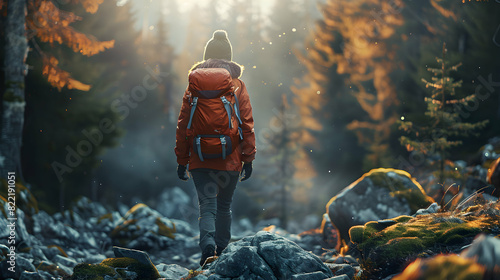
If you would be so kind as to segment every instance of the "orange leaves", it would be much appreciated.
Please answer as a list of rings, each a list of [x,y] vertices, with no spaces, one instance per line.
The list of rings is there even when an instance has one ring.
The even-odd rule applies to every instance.
[[[99,5],[103,3],[104,0],[74,0],[71,2],[76,3],[81,3],[81,4],[85,9],[88,12],[93,14],[93,13],[97,12]]]
[[[59,68],[58,65],[59,61],[55,57],[51,56],[52,57],[44,57],[43,62],[43,70],[42,74],[46,76],[49,83],[60,91],[62,88],[66,87],[69,89],[76,89],[84,91],[88,91],[91,87],[91,86],[80,82],[72,78],[69,73]]]
[[[4,0],[0,0],[0,12],[5,6],[6,8],[6,1]]]
[[[36,35],[43,42],[65,44],[71,48],[75,52],[81,53],[82,55],[91,56],[110,48],[114,47],[114,40],[101,42],[89,36],[79,32],[74,29],[69,25],[77,20],[81,20],[81,18],[72,13],[59,10],[51,1],[41,1],[37,11],[31,11],[32,16],[28,18],[27,22],[30,29],[35,31]],[[96,1],[84,1],[89,2],[97,3]]]
[[[95,38],[77,31],[69,25],[81,19],[80,17],[71,12],[61,10],[50,0],[28,1],[28,15],[26,19],[28,34],[34,34],[40,41],[52,44],[55,43],[68,45],[73,51],[83,55],[90,56],[97,54],[107,49],[114,47],[114,40],[106,41],[99,41]],[[88,91],[91,86],[83,83],[72,78],[70,74],[58,67],[59,62],[55,57],[46,55],[38,48],[43,58],[43,75],[47,77],[49,83],[60,90],[65,87],[69,89],[76,89],[84,91]],[[95,13],[103,0],[70,0],[75,4],[79,3],[84,7],[87,12]],[[0,10],[4,4],[5,0],[0,0]]]
[[[433,7],[442,15],[447,18],[451,17],[452,19],[456,21],[457,19],[457,18],[456,14],[452,11],[445,8],[437,3],[436,2],[435,0],[431,0],[430,2]]]

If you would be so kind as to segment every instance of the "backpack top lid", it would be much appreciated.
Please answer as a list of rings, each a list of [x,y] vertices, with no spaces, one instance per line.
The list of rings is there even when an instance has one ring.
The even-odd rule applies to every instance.
[[[233,87],[232,79],[230,74],[228,70],[221,68],[201,68],[193,71],[189,74],[189,91],[195,96],[202,98],[207,98],[209,99],[219,97],[227,93],[232,91]]]

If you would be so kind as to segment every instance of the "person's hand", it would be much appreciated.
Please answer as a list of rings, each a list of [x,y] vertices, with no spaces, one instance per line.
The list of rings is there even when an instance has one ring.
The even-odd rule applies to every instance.
[[[241,182],[246,180],[250,178],[252,173],[253,168],[252,163],[253,162],[247,162],[243,164],[242,170],[240,175],[243,177],[240,180]]]
[[[179,164],[177,168],[177,174],[180,180],[187,181],[188,179],[188,175],[186,170],[187,170],[186,166],[182,165]]]

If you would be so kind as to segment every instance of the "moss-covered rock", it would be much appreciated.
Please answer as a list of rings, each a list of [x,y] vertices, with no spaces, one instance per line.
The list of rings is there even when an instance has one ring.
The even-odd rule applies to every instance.
[[[338,229],[342,238],[348,241],[348,231],[352,226],[361,225],[374,220],[381,220],[396,217],[402,215],[410,215],[422,208],[426,208],[434,202],[432,198],[428,196],[418,182],[408,173],[402,170],[381,168],[372,170],[361,177],[343,190],[329,201],[326,207],[328,215],[333,223]]]
[[[158,249],[165,248],[175,239],[176,228],[173,222],[156,211],[143,204],[138,204],[133,207],[124,215],[123,220],[119,222],[117,226],[111,231],[111,237],[114,241],[114,244],[131,248],[146,250],[154,248]]]
[[[354,226],[349,231],[351,240],[363,257],[361,264],[367,267],[367,273],[385,276],[391,272],[400,269],[406,263],[420,257],[426,257],[441,253],[457,252],[465,245],[469,245],[476,235],[483,232],[498,235],[500,231],[500,203],[472,207],[462,212],[449,212],[414,216],[401,216],[390,220],[369,222],[362,226]]]
[[[38,204],[37,200],[28,188],[24,185],[16,181],[15,186],[15,197],[16,207],[21,210],[29,217],[39,212]],[[9,186],[7,180],[1,178],[0,183],[0,208],[4,217],[8,218],[4,208],[4,204],[7,204],[9,193]]]
[[[485,271],[484,267],[470,259],[466,259],[455,255],[441,255],[426,260],[418,259],[407,267],[401,274],[393,278],[393,280],[421,280],[419,279],[434,280],[450,279],[459,280],[471,280],[484,279],[483,276]]]
[[[75,266],[73,272],[74,272],[70,279],[73,280],[103,280],[105,276],[110,276],[112,277],[117,276],[118,273],[111,267],[105,265],[99,264],[92,264],[82,263]]]
[[[132,258],[123,257],[121,258],[109,258],[104,260],[99,264],[90,264],[82,263],[75,266],[73,274],[70,279],[73,280],[98,280],[105,279],[105,276],[113,277],[115,279],[133,279],[150,280],[161,278],[155,267],[144,264]]]

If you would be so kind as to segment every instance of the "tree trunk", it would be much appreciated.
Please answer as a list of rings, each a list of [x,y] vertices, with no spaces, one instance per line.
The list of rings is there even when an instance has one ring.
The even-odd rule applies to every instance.
[[[21,169],[20,156],[24,118],[25,100],[24,89],[25,85],[24,80],[26,73],[25,61],[28,51],[25,23],[26,4],[26,0],[9,0],[7,8],[7,18],[5,28],[5,58],[4,62],[5,80],[5,90],[2,101],[2,118],[0,130],[0,178],[7,178],[7,172],[18,172],[18,177],[22,179]]]

